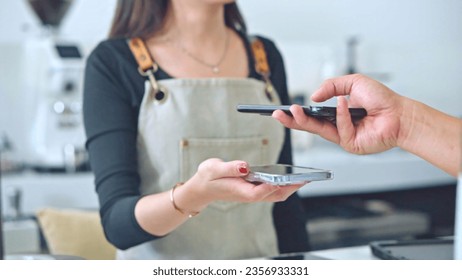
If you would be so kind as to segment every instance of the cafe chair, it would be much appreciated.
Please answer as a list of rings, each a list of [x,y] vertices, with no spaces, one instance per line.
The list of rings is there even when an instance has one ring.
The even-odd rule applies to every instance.
[[[101,223],[100,217],[98,211],[91,211],[76,209],[43,208],[37,212],[37,219],[44,238],[50,255],[62,255],[73,256],[89,260],[108,260],[115,259],[116,252],[116,248],[106,240]]]

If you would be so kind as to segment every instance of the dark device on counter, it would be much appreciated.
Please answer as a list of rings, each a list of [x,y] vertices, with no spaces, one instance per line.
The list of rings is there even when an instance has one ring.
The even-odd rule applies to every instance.
[[[258,113],[256,114],[271,116],[274,111],[279,109],[283,111],[287,114],[291,116],[290,107],[292,105],[268,105],[246,104],[239,104],[236,108],[238,112],[247,113]],[[320,106],[301,106],[303,109],[306,115],[320,119],[324,119],[329,121],[335,124],[336,118],[336,107]],[[349,108],[350,113],[353,121],[357,121],[363,118],[367,115],[367,111],[363,108]]]
[[[300,184],[307,183],[311,181],[320,181],[333,179],[333,172],[329,170],[298,166],[279,164],[272,165],[250,166],[250,173],[244,178],[248,181],[254,183],[264,183],[283,186],[286,185]]]
[[[450,260],[454,259],[454,241],[452,236],[447,238],[424,239],[418,240],[411,240],[403,241],[391,240],[370,242],[370,247],[373,255],[380,259],[395,260]]]

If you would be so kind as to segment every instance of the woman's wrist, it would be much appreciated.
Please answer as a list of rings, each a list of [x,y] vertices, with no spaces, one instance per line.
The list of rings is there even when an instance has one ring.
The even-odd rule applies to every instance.
[[[175,189],[172,188],[172,190],[170,194],[173,205],[175,209],[180,209],[184,212],[191,213],[199,213],[204,209],[212,202],[204,192],[200,186],[196,184],[191,180],[186,181],[188,182],[177,184]]]
[[[184,215],[188,215],[189,217],[190,218],[195,216],[199,214],[201,212],[199,211],[180,208],[175,201],[175,189],[183,185],[183,183],[178,183],[174,186],[173,186],[170,192],[170,200],[173,207],[176,211]]]

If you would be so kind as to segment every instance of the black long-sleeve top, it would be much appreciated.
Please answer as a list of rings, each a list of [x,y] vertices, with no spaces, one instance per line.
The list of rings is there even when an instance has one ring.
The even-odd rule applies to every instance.
[[[95,183],[100,205],[100,213],[105,234],[108,240],[119,249],[126,249],[136,245],[162,237],[154,236],[142,229],[134,216],[135,205],[140,197],[140,177],[138,173],[136,143],[139,111],[143,96],[145,78],[139,74],[136,62],[128,47],[127,38],[104,40],[93,50],[87,61],[85,73],[84,92],[84,121],[87,139],[86,146],[90,156],[90,164],[95,176]],[[305,251],[309,250],[308,239],[305,226],[305,219],[299,197],[295,194],[284,202],[275,203],[273,210],[273,219],[277,234],[280,253]],[[272,41],[260,37],[265,46],[271,71],[271,80],[283,104],[289,104],[285,71],[282,57]],[[290,132],[286,129],[284,146],[280,155],[279,163],[292,164]],[[249,63],[249,78],[262,79],[254,70],[254,64],[248,41],[245,39]],[[160,68],[156,73],[156,79],[172,79]]]

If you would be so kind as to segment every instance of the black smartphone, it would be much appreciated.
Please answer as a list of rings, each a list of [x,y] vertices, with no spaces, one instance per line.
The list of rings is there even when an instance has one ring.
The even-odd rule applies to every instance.
[[[239,104],[236,108],[238,112],[247,113],[258,113],[256,114],[271,116],[274,111],[279,109],[283,111],[287,114],[291,116],[290,107],[292,105],[268,105],[246,104]],[[301,106],[303,109],[306,115],[320,119],[324,119],[329,121],[335,123],[336,119],[336,107],[320,106]],[[363,108],[349,108],[350,113],[353,121],[359,120],[367,116],[367,111]]]

